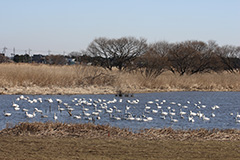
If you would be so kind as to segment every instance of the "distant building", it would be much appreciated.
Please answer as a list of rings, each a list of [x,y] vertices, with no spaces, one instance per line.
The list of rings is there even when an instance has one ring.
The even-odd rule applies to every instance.
[[[76,62],[74,58],[67,58],[67,63],[68,65],[72,65],[76,64]]]
[[[44,56],[40,54],[34,54],[32,57],[32,62],[39,63],[45,63],[45,56]]]

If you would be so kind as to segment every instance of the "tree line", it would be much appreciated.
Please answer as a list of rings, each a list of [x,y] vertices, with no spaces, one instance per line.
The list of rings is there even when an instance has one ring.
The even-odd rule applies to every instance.
[[[142,38],[128,37],[116,38],[109,38],[101,37],[93,40],[86,49],[79,52],[71,52],[68,56],[60,55],[49,55],[45,56],[41,55],[33,55],[32,57],[27,54],[23,55],[16,55],[13,57],[13,61],[19,63],[19,62],[26,63],[42,63],[55,65],[78,64],[82,63],[96,66],[100,66],[111,71],[114,68],[131,72],[140,71],[145,77],[156,77],[166,71],[170,71],[182,75],[190,75],[198,73],[217,72],[227,71],[233,73],[239,71],[240,67],[240,46],[235,46],[229,45],[219,46],[216,42],[211,40],[207,42],[192,40],[182,41],[184,42],[171,43],[164,41],[160,41],[148,44],[146,39]],[[10,62],[4,55],[0,55],[0,62]]]
[[[112,70],[114,66],[120,70],[135,71],[139,70],[142,73],[147,77],[156,77],[165,71],[169,71],[183,75],[185,74],[190,75],[198,73],[227,71],[233,73],[234,73],[240,69],[240,47],[229,45],[219,46],[216,42],[211,40],[206,43],[202,41],[192,40],[174,43],[170,43],[165,41],[161,41],[149,44],[147,44],[147,40],[142,38],[138,39],[134,37],[124,37],[116,39],[112,39],[101,37],[93,40],[86,49],[80,52],[73,52],[69,55],[76,58],[78,57],[80,61],[84,59],[86,60],[94,65],[100,66],[110,70]]]

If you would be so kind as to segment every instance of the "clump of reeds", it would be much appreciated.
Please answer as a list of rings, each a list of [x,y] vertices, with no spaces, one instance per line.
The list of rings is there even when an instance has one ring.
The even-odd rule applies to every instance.
[[[116,127],[112,127],[108,125],[96,125],[91,123],[81,124],[71,124],[56,122],[46,122],[48,123],[37,122],[31,123],[25,122],[19,124],[12,128],[7,128],[0,131],[0,135],[15,135],[20,136],[24,135],[43,136],[68,137],[70,136],[86,138],[131,138],[135,139],[137,138],[150,139],[169,140],[167,139],[182,140],[240,140],[240,130],[232,129],[227,129],[223,130],[217,129],[208,130],[206,129],[184,130],[175,130],[171,128],[155,129],[145,129],[138,132],[133,132],[128,129],[123,129]]]
[[[40,122],[28,123],[30,122],[23,122],[25,123],[20,123],[14,127],[12,128],[7,128],[1,131],[0,134],[19,135],[27,135],[48,136],[54,136],[58,137],[73,136],[86,138],[101,137],[127,137],[133,133],[128,130],[129,129],[122,129],[115,127],[111,127],[108,125],[95,125],[91,123],[81,124],[71,124],[56,122],[48,122],[44,123]]]

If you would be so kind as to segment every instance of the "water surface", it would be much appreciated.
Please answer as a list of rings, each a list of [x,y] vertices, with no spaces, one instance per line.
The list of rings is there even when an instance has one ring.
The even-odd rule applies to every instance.
[[[0,95],[0,129],[6,128],[6,124],[12,126],[21,122],[40,122],[55,121],[53,118],[55,112],[58,118],[56,121],[70,123],[84,123],[107,124],[122,128],[128,128],[134,131],[146,128],[158,128],[171,127],[175,129],[194,129],[203,128],[210,129],[214,128],[225,129],[240,129],[240,123],[236,123],[236,119],[237,113],[240,113],[240,92],[163,92],[159,93],[154,93],[136,94],[132,97],[115,97],[115,95],[24,95],[25,99],[19,99],[20,95]],[[194,122],[189,122],[190,111],[201,114],[210,119],[211,120],[204,120],[198,116],[193,116]],[[43,114],[36,112],[36,116],[32,118],[28,118],[22,108],[29,109],[28,113],[31,114],[35,111],[35,108],[42,110]],[[12,105],[13,103],[18,104],[20,109],[17,112]],[[43,101],[41,104],[39,101],[31,103],[34,99],[36,100],[41,97]],[[73,108],[72,116],[66,111],[69,108]],[[8,117],[4,116],[4,111],[13,114]],[[169,113],[163,120],[162,111]],[[83,109],[87,113],[92,114],[89,116],[84,116]],[[98,112],[100,116],[93,115],[92,112]],[[61,99],[63,103],[59,104],[56,99]],[[66,110],[61,112],[59,110],[58,106]],[[180,115],[180,111],[186,112],[186,115]],[[80,115],[81,119],[74,118],[75,115]],[[41,118],[42,115],[47,115],[49,118]],[[48,99],[53,99],[53,103],[49,103]],[[178,122],[173,122],[172,118],[178,120]],[[118,116],[122,120],[116,120]],[[130,104],[129,102],[135,102],[139,102]],[[216,117],[211,117],[213,113]],[[148,121],[143,121],[143,119],[148,119]],[[218,106],[220,108],[215,108],[214,106]],[[173,112],[175,115],[170,116]],[[107,113],[112,111],[112,114]],[[126,108],[130,108],[127,111]]]

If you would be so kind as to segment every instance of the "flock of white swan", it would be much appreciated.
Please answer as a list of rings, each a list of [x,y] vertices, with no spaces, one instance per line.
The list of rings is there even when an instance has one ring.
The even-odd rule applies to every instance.
[[[55,121],[65,112],[70,116],[76,119],[82,119],[95,122],[95,121],[100,120],[103,116],[109,118],[109,120],[124,121],[122,120],[131,121],[140,121],[145,122],[152,121],[157,118],[164,120],[169,120],[173,123],[178,123],[179,120],[183,119],[191,123],[194,123],[196,119],[201,120],[206,122],[210,121],[215,118],[220,107],[218,105],[208,106],[204,104],[200,101],[194,102],[187,101],[184,105],[180,103],[174,102],[169,102],[163,98],[163,100],[157,99],[139,104],[140,100],[135,98],[128,99],[124,98],[114,98],[110,100],[103,99],[81,98],[72,98],[71,103],[67,103],[60,99],[56,99],[48,98],[47,99],[39,98],[30,99],[29,97],[23,95],[19,95],[9,108],[14,108],[8,111],[3,110],[3,115],[7,117],[12,116],[16,112],[25,114],[25,117],[30,119],[34,118],[38,115],[41,115],[41,118],[50,118]],[[237,111],[237,113],[228,113],[236,123],[240,123],[240,115]],[[33,107],[25,107],[24,103],[29,103]],[[53,111],[47,114],[46,114],[46,106],[49,110]],[[46,101],[43,107],[43,101]],[[139,105],[144,105],[140,108]],[[209,110],[206,112],[206,108]]]

